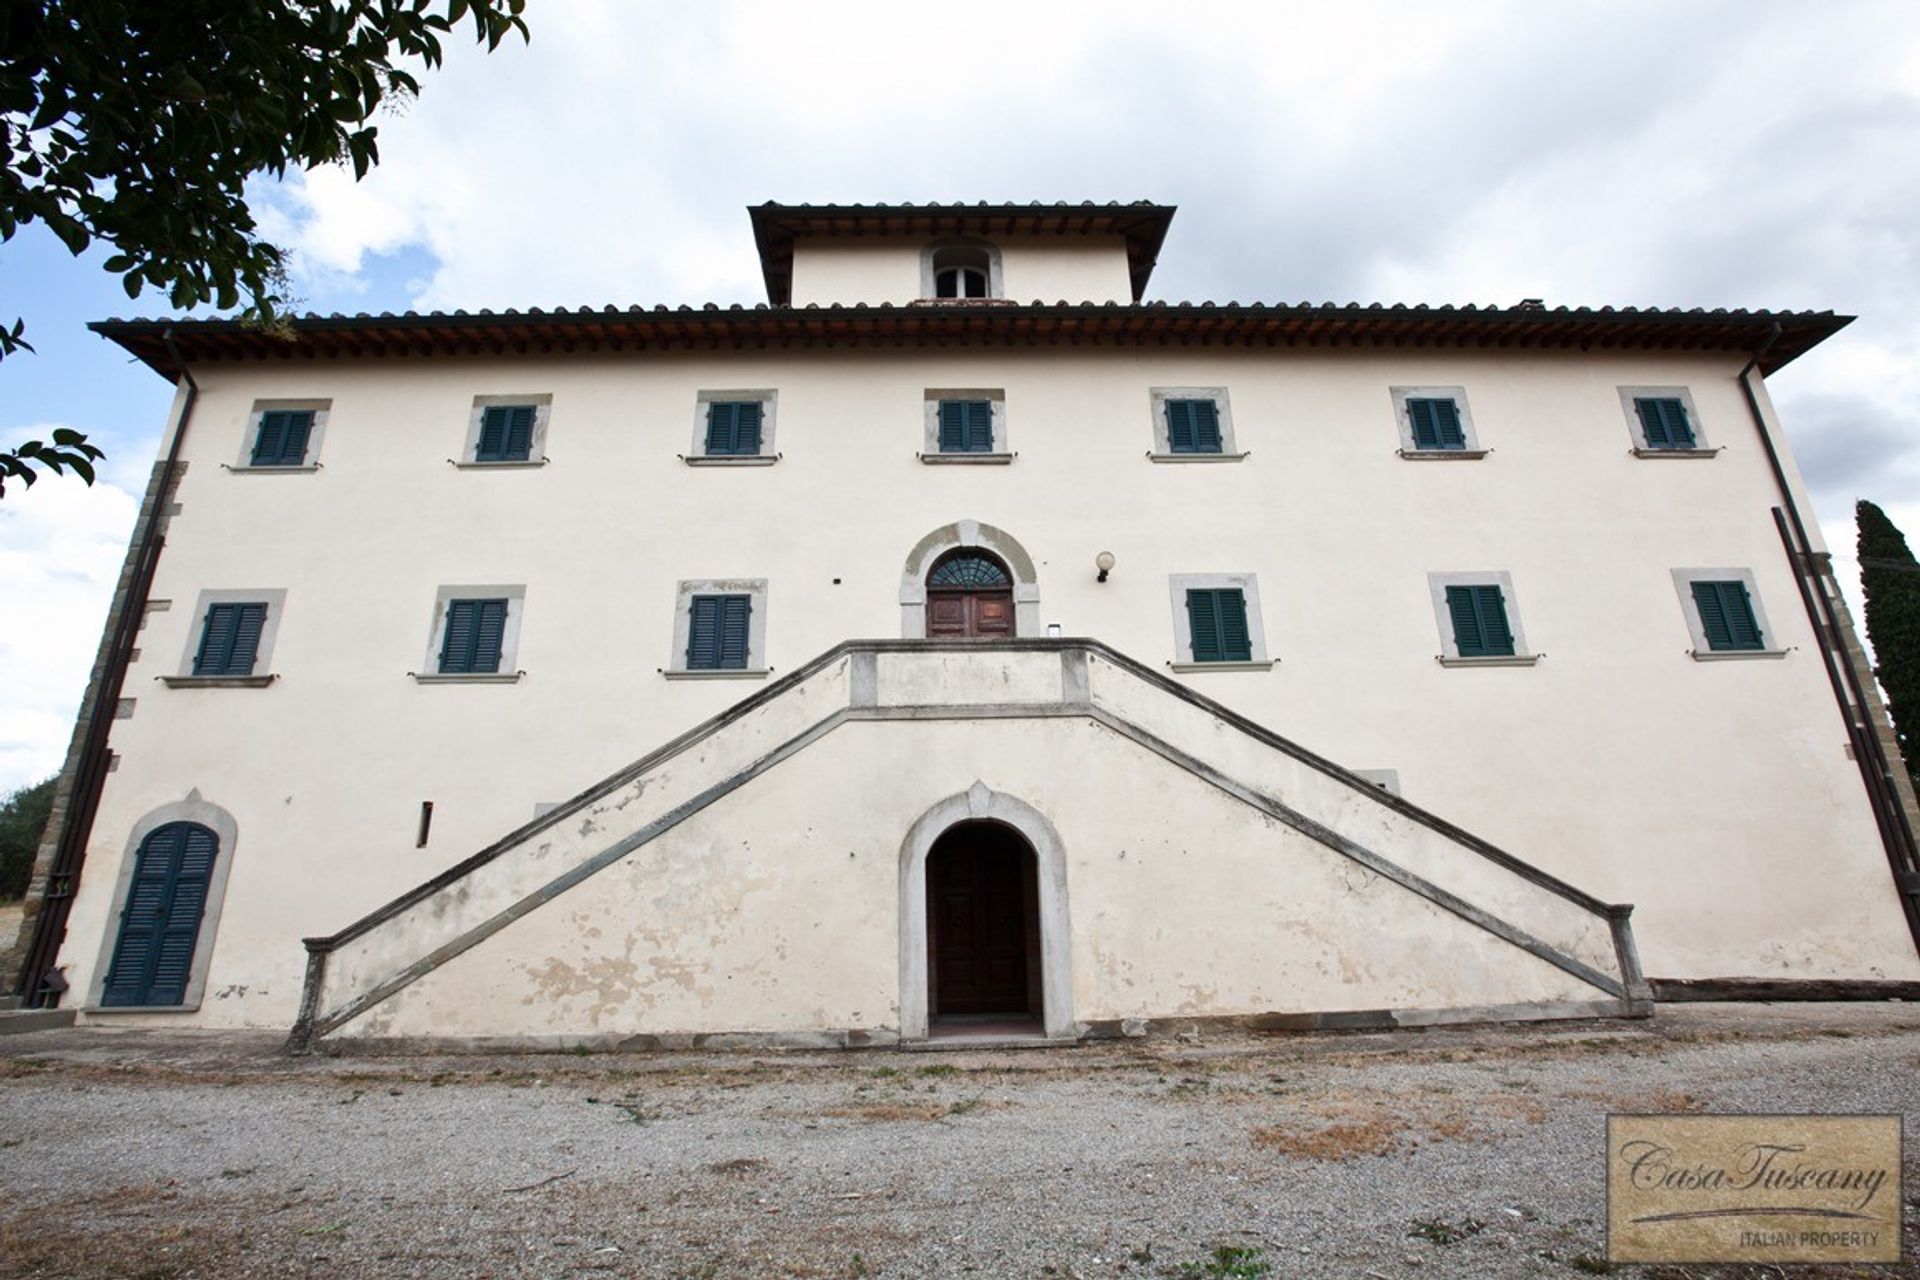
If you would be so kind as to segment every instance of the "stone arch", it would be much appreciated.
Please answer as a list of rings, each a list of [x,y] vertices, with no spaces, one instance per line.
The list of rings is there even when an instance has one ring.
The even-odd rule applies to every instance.
[[[954,825],[971,821],[993,821],[1013,829],[1029,843],[1035,855],[1039,916],[1043,1029],[1048,1038],[1070,1038],[1078,1035],[1072,1004],[1071,940],[1064,847],[1055,829],[1040,811],[1014,796],[992,791],[977,780],[970,789],[939,801],[914,822],[902,844],[899,857],[900,945],[899,1033],[903,1040],[925,1040],[929,1034],[929,970],[927,915],[927,859],[936,840]]]
[[[237,839],[237,823],[229,811],[205,800],[195,788],[182,799],[150,810],[131,827],[124,847],[94,967],[86,982],[86,1009],[98,1009],[119,933],[119,923],[133,878],[138,852],[147,838],[162,827],[179,822],[198,824],[214,832],[217,848],[182,1005],[140,1009],[136,1012],[161,1012],[196,1009],[202,1001],[224,901],[224,895]]]
[[[991,552],[1006,565],[1012,576],[1016,636],[1028,639],[1042,634],[1039,604],[1040,598],[1034,561],[1022,545],[1003,530],[968,518],[928,532],[910,551],[903,567],[899,597],[902,613],[902,637],[906,639],[926,639],[926,578],[936,561],[955,549],[978,548]]]

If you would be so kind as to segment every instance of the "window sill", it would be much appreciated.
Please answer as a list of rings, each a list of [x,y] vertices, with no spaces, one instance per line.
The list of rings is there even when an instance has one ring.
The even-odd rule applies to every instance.
[[[265,688],[279,678],[277,674],[239,676],[230,675],[220,676],[159,676],[160,680],[169,688]]]
[[[1414,449],[1401,448],[1397,452],[1398,456],[1406,460],[1477,460],[1485,458],[1491,451],[1486,449]]]
[[[491,461],[466,460],[462,461],[449,460],[457,469],[468,470],[491,470],[528,469],[544,467],[551,460],[543,457],[538,459]]]
[[[771,672],[771,668],[726,668],[724,669],[702,669],[694,670],[682,669],[664,670],[660,673],[668,680],[745,679],[765,679]]]
[[[148,1006],[126,1005],[109,1006],[90,1004],[81,1006],[78,1012],[88,1017],[111,1017],[131,1015],[162,1014],[186,1014],[198,1012],[200,1006],[199,1001],[174,1005],[152,1005]]]
[[[1250,452],[1188,453],[1150,452],[1147,456],[1150,461],[1156,463],[1224,463],[1237,462],[1250,457]]]
[[[923,452],[917,455],[922,463],[932,465],[1009,465],[1017,455],[1010,452],[985,452],[927,453]]]
[[[780,454],[759,454],[757,455],[681,455],[682,461],[689,466],[739,467],[744,466],[771,466],[779,460]]]
[[[1631,452],[1636,458],[1658,458],[1709,459],[1717,456],[1722,448],[1654,448],[1636,445]]]
[[[1193,661],[1171,661],[1168,665],[1173,671],[1181,673],[1217,671],[1266,671],[1276,664],[1277,660],[1260,660],[1197,662]]]
[[[417,684],[510,684],[519,682],[526,673],[522,670],[502,673],[407,673]]]
[[[1757,659],[1782,659],[1791,651],[1787,649],[1755,649],[1753,650],[1689,650],[1689,655],[1693,660],[1701,662],[1748,660]]]
[[[320,465],[315,463],[277,465],[267,464],[228,465],[225,469],[236,474],[313,473],[320,469]]]
[[[1540,660],[1543,654],[1513,654],[1515,655],[1473,656],[1437,655],[1436,660],[1444,667],[1531,667]]]

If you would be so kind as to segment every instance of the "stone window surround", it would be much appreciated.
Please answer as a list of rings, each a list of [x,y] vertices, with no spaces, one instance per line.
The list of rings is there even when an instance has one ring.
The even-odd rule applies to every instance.
[[[425,658],[419,671],[409,673],[417,684],[493,684],[516,683],[525,675],[517,667],[517,653],[524,610],[525,584],[467,585],[454,584],[437,587]],[[491,599],[504,597],[508,602],[501,649],[500,668],[496,673],[441,673],[439,667],[450,602],[457,600]]]
[[[1227,388],[1223,386],[1204,387],[1153,387],[1149,389],[1154,440],[1149,459],[1157,463],[1208,463],[1237,462],[1250,455],[1238,449]],[[1168,400],[1211,400],[1215,403],[1221,440],[1221,450],[1217,453],[1176,453],[1172,451],[1166,405]]]
[[[764,466],[773,464],[780,459],[775,446],[777,388],[729,390],[700,390],[696,397],[696,412],[690,451],[681,459],[689,465],[716,466]],[[708,406],[714,402],[757,401],[762,405],[759,452],[754,455],[708,455],[707,450]]]
[[[1684,386],[1620,386],[1618,390],[1621,406],[1629,428],[1633,455],[1643,458],[1711,458],[1717,456],[1721,449],[1709,446],[1689,388]],[[1660,448],[1649,445],[1634,402],[1636,398],[1664,398],[1679,399],[1682,403],[1695,444],[1689,448]]]
[[[1442,648],[1438,659],[1442,666],[1533,666],[1543,656],[1530,650],[1525,636],[1511,574],[1504,570],[1430,572],[1427,576]],[[1508,627],[1512,635],[1515,653],[1511,655],[1463,656],[1459,654],[1446,597],[1446,588],[1450,586],[1478,586],[1497,585],[1501,591]]]
[[[1400,443],[1399,457],[1416,460],[1471,460],[1484,458],[1489,451],[1480,444],[1464,386],[1393,386],[1390,391]],[[1408,403],[1411,399],[1452,399],[1456,405],[1464,440],[1463,447],[1458,449],[1429,449],[1416,446]]]
[[[309,473],[319,470],[319,458],[326,426],[330,417],[331,403],[330,399],[264,399],[254,401],[249,411],[238,460],[226,469],[233,472],[257,474],[270,473]],[[251,459],[260,433],[263,416],[270,411],[311,410],[314,416],[307,443],[304,461],[298,465],[254,465]]]
[[[1172,574],[1168,577],[1176,655],[1169,665],[1177,672],[1192,672],[1270,670],[1275,662],[1268,654],[1256,574],[1248,572]],[[1194,589],[1224,589],[1240,589],[1243,594],[1247,616],[1251,658],[1245,661],[1197,662],[1193,656],[1191,622],[1187,607],[1187,591]]]
[[[1002,254],[997,244],[979,237],[960,236],[936,239],[923,246],[920,256],[920,298],[924,300],[938,303],[953,302],[982,301],[963,299],[939,299],[936,294],[934,257],[940,250],[952,248],[969,248],[985,250],[988,261],[988,301],[1006,298],[1002,268]]]
[[[252,589],[204,589],[199,592],[191,619],[187,642],[176,674],[161,678],[168,687],[265,687],[278,678],[270,670],[273,651],[288,591],[282,587]],[[196,675],[193,668],[205,628],[208,609],[213,604],[243,604],[264,603],[267,609],[256,651],[253,673],[248,675]]]
[[[766,648],[768,580],[764,578],[682,579],[677,585],[670,662],[661,672],[668,679],[763,679],[770,673]],[[687,652],[691,635],[692,598],[697,595],[748,595],[751,600],[749,619],[747,664],[746,668],[688,669]]]
[[[1672,568],[1671,573],[1691,641],[1689,656],[1696,661],[1717,661],[1784,658],[1789,650],[1778,645],[1751,569],[1741,568],[1696,568]],[[1714,650],[1710,648],[1701,617],[1691,589],[1692,582],[1703,581],[1739,581],[1744,585],[1764,647],[1756,650]]]
[[[457,467],[479,469],[541,467],[548,463],[545,449],[553,397],[551,393],[534,394],[495,394],[475,396],[470,412],[465,441]],[[528,459],[507,461],[478,461],[477,454],[486,409],[493,407],[533,405],[535,412]]]
[[[90,1017],[196,1012],[203,999],[237,835],[237,824],[229,812],[204,800],[195,788],[181,800],[151,810],[133,826],[125,846],[95,967],[90,977],[83,1012]],[[157,829],[175,822],[194,822],[214,832],[217,847],[182,1004],[170,1006],[119,1006],[101,1007],[109,967],[119,939],[118,919],[124,910],[141,844]]]
[[[930,464],[1009,464],[1014,456],[1009,449],[1004,389],[977,389],[927,389],[924,394],[924,435],[920,461]],[[988,400],[991,405],[992,448],[986,453],[943,453],[940,448],[939,402],[943,400]]]

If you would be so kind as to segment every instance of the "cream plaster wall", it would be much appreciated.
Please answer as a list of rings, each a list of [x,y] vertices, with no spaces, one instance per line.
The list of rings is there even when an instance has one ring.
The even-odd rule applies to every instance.
[[[856,1029],[885,1033],[899,1028],[897,870],[899,837],[928,807],[979,782],[1048,814],[1065,850],[1075,1020],[1386,1008],[1430,1008],[1604,1000],[1606,995],[1243,806],[1199,779],[1086,719],[849,723],[663,837],[442,966],[341,1031],[342,1036],[575,1036]]]
[[[296,1008],[301,936],[330,933],[751,691],[746,681],[666,681],[676,584],[681,578],[766,577],[768,657],[777,674],[851,635],[898,636],[901,562],[928,530],[967,517],[1005,529],[1035,558],[1042,618],[1159,665],[1174,656],[1166,584],[1171,573],[1257,573],[1273,670],[1183,675],[1196,688],[1349,767],[1398,769],[1406,796],[1604,899],[1632,902],[1646,970],[1655,976],[1920,977],[1833,701],[1770,518],[1772,483],[1727,358],[1641,354],[1151,351],[770,352],[208,366],[184,453],[190,464],[153,593],[173,607],[150,615],[125,690],[135,709],[112,728],[119,769],[109,777],[62,961],[82,991],[105,928],[126,834],[143,815],[194,790],[236,816],[238,846],[199,1022],[285,1026]],[[517,685],[416,685],[439,585],[526,583]],[[198,591],[234,586],[287,590],[270,689],[168,689],[195,632]],[[1426,574],[1466,568],[1509,571],[1540,663],[1532,668],[1443,669]],[[1785,659],[1695,663],[1669,570],[1688,565],[1750,566]],[[778,387],[782,459],[771,468],[690,468],[680,462],[702,387]],[[932,468],[918,462],[925,388],[1004,387],[1013,464]],[[1244,462],[1205,466],[1151,464],[1150,387],[1226,386]],[[547,467],[493,471],[455,469],[474,395],[552,393]],[[1488,458],[1473,463],[1401,460],[1388,389],[1397,385],[1463,385]],[[266,397],[332,401],[319,472],[233,473],[251,403]],[[1700,461],[1634,459],[1617,386],[1687,385],[1718,457]],[[431,843],[413,847],[421,800],[436,804]],[[1094,583],[1097,551],[1118,557],[1110,582]]]
[[[794,306],[907,304],[923,298],[921,260],[926,241],[918,238],[805,239],[795,243],[791,295]],[[1001,255],[1004,298],[1023,302],[1130,302],[1133,294],[1123,238],[1117,236],[1071,237],[1014,237],[993,240]]]

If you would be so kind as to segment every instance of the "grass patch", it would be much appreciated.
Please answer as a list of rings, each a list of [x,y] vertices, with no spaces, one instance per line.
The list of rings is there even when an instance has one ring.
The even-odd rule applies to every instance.
[[[916,1075],[923,1077],[939,1078],[956,1076],[961,1073],[960,1068],[949,1064],[936,1064],[916,1068]]]
[[[1485,1229],[1486,1224],[1471,1217],[1465,1217],[1456,1224],[1439,1218],[1429,1219],[1416,1219],[1407,1234],[1411,1238],[1423,1239],[1438,1246],[1452,1245],[1479,1233]]]
[[[1235,1246],[1219,1246],[1204,1260],[1184,1262],[1174,1274],[1186,1280],[1257,1280],[1272,1274],[1273,1268],[1258,1249]]]
[[[1606,1275],[1614,1273],[1616,1267],[1609,1261],[1596,1255],[1584,1253],[1571,1258],[1570,1263],[1574,1270],[1587,1274]]]
[[[1361,1120],[1338,1121],[1318,1130],[1302,1131],[1276,1125],[1259,1127],[1252,1132],[1255,1144],[1288,1156],[1327,1161],[1343,1161],[1361,1156],[1384,1156],[1399,1148],[1402,1126],[1396,1121],[1383,1115]]]

